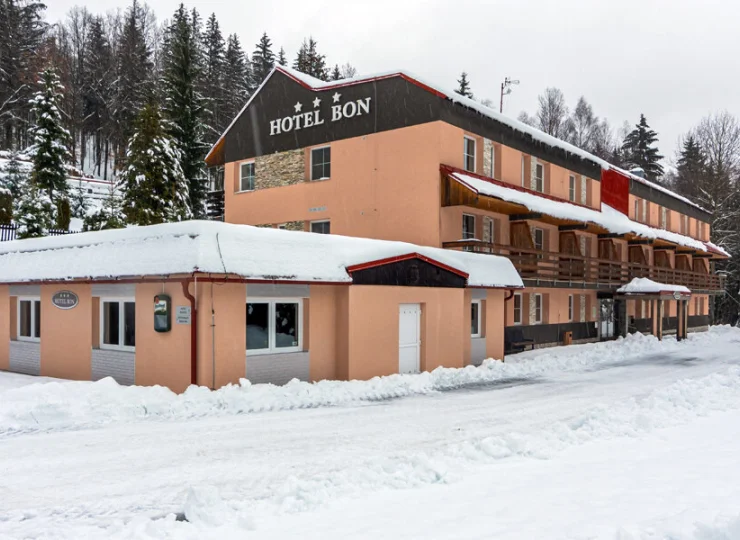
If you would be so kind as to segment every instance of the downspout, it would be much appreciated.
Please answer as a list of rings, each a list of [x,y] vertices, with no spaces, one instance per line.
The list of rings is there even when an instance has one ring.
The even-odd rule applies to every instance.
[[[197,310],[196,299],[189,291],[189,285],[194,279],[186,279],[181,282],[184,296],[190,301],[191,311],[191,380],[191,384],[196,385],[197,383]]]

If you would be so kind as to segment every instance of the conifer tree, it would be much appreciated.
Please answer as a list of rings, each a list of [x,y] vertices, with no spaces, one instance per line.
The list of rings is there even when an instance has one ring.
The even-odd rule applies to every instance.
[[[707,163],[701,147],[693,135],[689,134],[684,140],[678,156],[674,187],[679,192],[697,201],[701,194],[701,188],[704,178],[707,173]]]
[[[203,37],[205,62],[203,77],[204,85],[204,96],[207,101],[207,140],[212,144],[232,119],[223,117],[224,113],[224,102],[226,98],[226,88],[224,84],[225,70],[226,66],[225,61],[226,47],[215,13],[209,17],[206,23],[205,33]]]
[[[53,222],[52,218],[53,212],[52,203],[45,191],[41,189],[31,180],[23,191],[14,216],[14,220],[18,227],[16,232],[18,239],[42,237],[48,235],[48,231],[52,228]]]
[[[459,94],[472,99],[474,95],[470,89],[470,84],[468,78],[468,74],[464,70],[461,74],[460,79],[458,79],[458,88],[454,91]]]
[[[71,215],[76,218],[84,220],[87,215],[87,211],[89,207],[86,191],[81,182],[78,182],[78,184],[71,193],[70,202]]]
[[[281,47],[281,48],[278,55],[277,63],[282,66],[287,66],[287,62],[288,63],[285,51],[283,47]]]
[[[625,154],[625,161],[629,167],[638,167],[643,169],[648,180],[657,180],[665,172],[659,162],[664,156],[660,155],[656,146],[657,140],[657,133],[651,129],[646,120],[645,116],[641,113],[639,122],[635,127],[625,138],[622,147]]]
[[[10,158],[0,172],[0,189],[4,189],[9,193],[13,200],[17,201],[20,197],[23,188],[28,181],[29,175],[22,167],[18,152],[11,152]]]
[[[293,68],[304,73],[320,80],[329,80],[329,73],[326,66],[325,56],[319,53],[317,49],[317,43],[311,36],[308,39],[303,41],[293,65]]]
[[[68,150],[69,132],[63,127],[60,106],[63,89],[54,70],[48,68],[41,72],[39,84],[41,88],[34,97],[32,110],[35,118],[35,123],[31,130],[32,145],[28,151],[32,157],[33,167],[31,173],[31,181],[38,189],[43,191],[46,197],[52,204],[52,209],[68,198],[68,191],[66,165],[71,156]],[[53,209],[50,218],[53,222],[56,218],[56,213]]]
[[[275,64],[275,56],[272,50],[272,44],[267,34],[263,33],[252,56],[252,74],[255,85],[258,87],[271,71]]]
[[[339,64],[335,64],[330,77],[330,80],[335,81],[341,80],[342,78],[342,74],[338,65]]]
[[[169,133],[180,153],[172,155],[179,159],[181,170],[187,180],[188,190],[183,195],[189,198],[189,207],[192,214],[179,209],[174,213],[199,218],[205,217],[205,203],[207,183],[203,161],[207,147],[203,139],[204,99],[198,90],[197,83],[202,75],[199,48],[189,15],[182,3],[175,13],[166,34],[164,75],[163,79],[165,99],[164,111],[169,122],[168,127]],[[130,157],[126,160],[130,169]],[[139,222],[145,218],[136,218]]]
[[[86,216],[83,223],[83,231],[93,231],[123,228],[125,227],[125,217],[121,208],[122,202],[116,188],[112,187],[99,210]]]
[[[225,56],[224,77],[224,88],[228,89],[225,95],[223,115],[226,126],[231,122],[249,98],[252,86],[252,79],[250,71],[250,64],[242,49],[238,38],[235,33],[228,37]]]
[[[126,168],[122,171],[118,186],[123,198],[122,207],[127,223],[138,225],[147,225],[192,218],[188,203],[188,183],[180,165],[181,157],[175,142],[168,137],[160,111],[156,105],[150,103],[142,111],[137,119],[135,132],[129,143]]]

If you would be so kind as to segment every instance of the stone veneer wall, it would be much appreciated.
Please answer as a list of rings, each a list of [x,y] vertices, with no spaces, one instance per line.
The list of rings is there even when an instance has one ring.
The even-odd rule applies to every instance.
[[[284,224],[284,229],[294,231],[304,231],[305,229],[305,221],[292,221]]]
[[[484,139],[483,152],[483,174],[492,178],[494,178],[495,174],[494,168],[495,168],[492,158],[493,145],[492,141],[488,139]]]
[[[255,159],[255,190],[291,185],[303,182],[305,178],[304,151],[300,149],[260,156]]]

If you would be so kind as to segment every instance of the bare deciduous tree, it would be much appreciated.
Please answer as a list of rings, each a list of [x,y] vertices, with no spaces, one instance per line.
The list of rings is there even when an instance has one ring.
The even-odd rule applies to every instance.
[[[568,109],[564,96],[561,90],[553,87],[549,87],[538,97],[539,107],[536,115],[537,127],[548,134],[562,139],[566,139],[567,131]]]

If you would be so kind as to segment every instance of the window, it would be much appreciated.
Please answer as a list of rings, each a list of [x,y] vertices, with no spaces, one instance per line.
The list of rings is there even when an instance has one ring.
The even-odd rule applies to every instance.
[[[255,162],[250,162],[248,163],[242,163],[240,167],[240,191],[253,191],[255,188]]]
[[[544,248],[544,230],[539,228],[532,228],[532,238],[535,249],[542,251]]]
[[[135,350],[135,303],[133,299],[101,299],[101,321],[100,323],[101,333],[100,348],[107,349]]]
[[[481,300],[475,300],[471,302],[471,337],[481,337],[481,319]]]
[[[246,349],[252,354],[279,353],[296,352],[302,350],[302,303],[300,299],[281,299],[271,300],[263,299],[248,301],[246,305]]]
[[[513,300],[514,304],[513,311],[513,321],[515,325],[522,324],[522,295],[519,293],[515,293]]]
[[[492,178],[496,177],[495,176],[495,147],[492,143],[490,150],[490,167],[489,176]]]
[[[495,223],[493,218],[488,217],[484,217],[483,228],[484,226],[483,234],[483,238],[484,242],[495,243]]]
[[[310,230],[312,233],[325,234],[330,234],[330,220],[325,220],[323,221],[317,221],[311,222],[311,226]]]
[[[462,236],[464,240],[476,238],[475,229],[475,215],[463,214],[462,231]]]
[[[535,163],[535,175],[533,187],[534,190],[540,192],[544,192],[544,166],[539,163]]]
[[[466,171],[475,172],[476,156],[476,140],[469,137],[464,137],[464,167]]]
[[[331,148],[328,146],[325,147],[315,148],[311,150],[311,181],[329,179],[331,175]]]
[[[40,316],[41,306],[40,299],[36,298],[18,298],[18,331],[17,338],[21,341],[40,341]]]
[[[542,299],[542,294],[533,294],[534,302],[534,323],[537,324],[542,323],[542,310],[543,306]]]
[[[570,175],[569,178],[569,200],[573,202],[576,202],[577,193],[576,190],[576,178],[574,175]]]
[[[277,225],[277,229],[283,230],[287,230],[287,224],[283,223],[284,224],[279,224]]]
[[[574,312],[574,296],[569,294],[568,299],[568,321],[572,321],[573,320]]]

